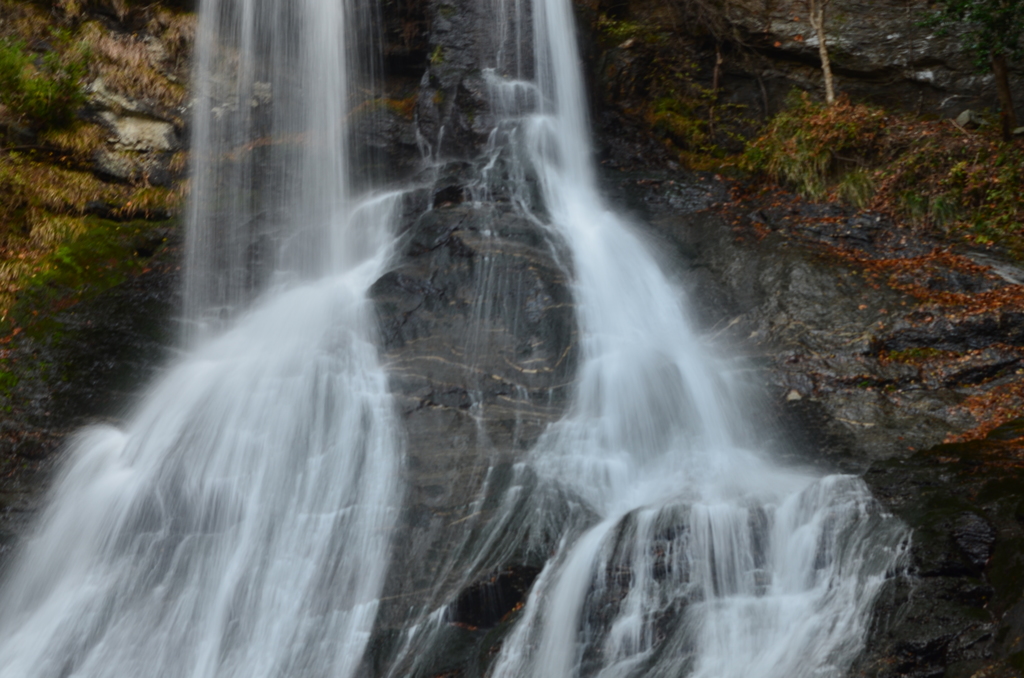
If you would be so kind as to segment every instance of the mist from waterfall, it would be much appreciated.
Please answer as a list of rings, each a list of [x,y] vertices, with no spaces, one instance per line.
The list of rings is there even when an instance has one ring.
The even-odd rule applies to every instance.
[[[376,320],[366,291],[387,264],[396,195],[358,195],[353,187],[346,118],[358,101],[352,84],[363,56],[353,40],[372,5],[314,0],[202,0],[198,33],[193,188],[187,244],[186,320],[189,351],[148,391],[123,428],[97,426],[79,433],[36,532],[11,568],[0,592],[0,677],[25,678],[158,676],[164,678],[289,676],[345,678],[356,671],[375,618],[402,494],[400,429],[375,345]]]

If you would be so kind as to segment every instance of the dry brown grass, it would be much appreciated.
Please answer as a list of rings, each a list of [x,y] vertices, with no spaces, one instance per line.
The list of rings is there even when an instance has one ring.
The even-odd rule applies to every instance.
[[[102,78],[105,86],[112,91],[137,100],[152,101],[171,110],[179,106],[185,101],[187,91],[181,84],[170,81],[161,71],[156,57],[143,40],[131,35],[119,35],[108,32],[96,22],[88,22],[81,28],[81,37],[92,50],[93,60],[91,66],[93,73]]]
[[[52,19],[42,8],[36,5],[23,2],[12,2],[8,0],[0,0],[0,37],[12,37],[28,41],[45,38],[53,24]]]
[[[65,17],[73,20],[78,18],[82,15],[84,8],[84,2],[81,0],[58,0],[54,3],[55,7],[62,11]]]
[[[121,218],[144,218],[177,213],[183,199],[182,191],[164,187],[111,184],[102,181],[90,172],[70,170],[46,163],[23,159],[14,154],[0,155],[0,230],[7,236],[20,234],[32,235],[42,220],[59,217],[77,218],[83,216],[90,202],[97,201],[119,206],[115,211]],[[39,242],[50,242],[46,236]]]
[[[108,0],[103,4],[106,4],[114,10],[119,20],[124,20],[130,10],[128,2],[125,0]]]
[[[13,220],[15,213],[27,210],[42,210],[51,214],[77,216],[83,215],[89,202],[98,201],[120,206],[117,211],[121,216],[135,218],[165,213],[176,213],[182,201],[182,190],[147,185],[135,186],[106,183],[90,172],[67,169],[47,163],[22,158],[16,154],[0,155],[0,226]]]
[[[177,213],[182,197],[178,191],[163,187],[145,186],[135,190],[116,212],[120,218],[132,219],[161,217],[162,215]]]
[[[176,183],[176,192],[179,198],[177,198],[179,207],[185,205],[190,195],[192,186],[191,181],[191,177],[186,177]]]
[[[105,145],[109,134],[102,126],[94,123],[85,123],[66,129],[47,130],[39,136],[39,141],[44,145],[51,146],[66,152],[76,160],[82,162],[88,162],[93,154]]]
[[[71,168],[91,166],[95,153],[107,144],[109,133],[102,125],[79,121],[64,129],[42,131],[29,148],[0,148],[0,323],[7,319],[10,310],[33,277],[51,270],[65,249],[89,234],[95,217],[85,214],[93,201],[109,205],[114,219],[162,218],[177,213],[188,188],[183,182],[171,188],[149,186],[142,177],[142,185],[106,183],[91,172]],[[13,38],[31,45],[41,39],[60,53],[62,61],[86,61],[90,72],[83,82],[99,77],[109,92],[172,111],[185,102],[186,90],[177,80],[187,66],[196,28],[194,15],[129,0],[53,0],[47,3],[21,0],[0,0],[0,38]],[[102,7],[111,10],[123,21],[130,16],[134,26],[142,21],[152,38],[112,31],[93,18]],[[173,156],[170,167],[175,174],[184,172],[189,155],[182,151]],[[0,105],[0,124],[6,112]]]
[[[188,166],[189,154],[187,151],[177,151],[172,156],[169,162],[168,167],[169,171],[178,176],[183,175]]]
[[[20,282],[30,276],[40,268],[37,256],[28,257],[23,251],[20,257],[11,258],[0,261],[0,322],[5,321],[17,298],[17,294],[20,290]]]
[[[0,262],[0,292],[11,295],[18,291],[17,280],[23,276],[31,273],[34,267],[34,261],[28,261],[24,258],[12,258]],[[0,302],[0,308],[4,305]]]
[[[85,218],[81,216],[75,216],[55,214],[39,209],[33,209],[28,212],[27,219],[30,229],[28,244],[34,249],[45,251],[55,249],[61,244],[67,241],[72,240],[84,233],[86,229]]]
[[[90,5],[94,7],[100,6],[113,12],[122,22],[132,9],[126,0],[86,0],[56,0],[53,4],[62,11],[67,18],[72,19],[76,19],[82,16]]]
[[[113,211],[116,218],[125,219],[163,218],[176,214],[184,199],[186,187],[169,188],[105,183],[89,172],[74,171],[13,153],[0,154],[0,322],[4,321],[16,301],[19,290],[31,276],[51,266],[53,254],[86,233],[90,217],[86,215],[86,206],[92,200],[118,206]]]
[[[176,13],[164,8],[156,8],[147,26],[147,30],[153,35],[159,38],[164,46],[168,51],[168,58],[172,61],[175,68],[180,67],[190,54],[195,37],[196,27],[196,15],[189,13]]]
[[[9,193],[4,197],[28,207],[39,208],[62,214],[79,214],[84,212],[87,203],[92,200],[113,200],[122,189],[103,182],[90,172],[76,171],[45,163],[23,158],[17,154],[11,153],[0,158],[0,192]]]

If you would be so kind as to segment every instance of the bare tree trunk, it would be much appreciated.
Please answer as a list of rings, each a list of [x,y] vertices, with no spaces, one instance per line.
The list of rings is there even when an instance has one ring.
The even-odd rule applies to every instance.
[[[824,10],[828,0],[808,0],[809,20],[816,33],[818,41],[821,64],[824,79],[826,104],[831,105],[835,102],[835,95],[832,72],[826,42],[824,26]]]
[[[1001,109],[1001,118],[1004,141],[1010,141],[1012,137],[1012,130],[1017,127],[1017,122],[1009,80],[1008,70],[1005,55],[1001,54],[992,54],[992,67],[995,78]]]
[[[715,98],[717,98],[720,84],[720,70],[723,63],[723,57],[721,51],[721,41],[716,41],[715,52],[715,63],[713,71],[712,91]]]
[[[709,137],[713,139],[715,135],[715,108],[719,97],[720,79],[720,72],[723,61],[721,50],[721,42],[716,40],[716,57],[713,71],[712,90],[712,99],[708,114],[708,123]]]
[[[767,91],[761,74],[757,74],[757,79],[762,96],[762,98],[764,113],[763,117],[766,121],[769,117],[769,100]]]

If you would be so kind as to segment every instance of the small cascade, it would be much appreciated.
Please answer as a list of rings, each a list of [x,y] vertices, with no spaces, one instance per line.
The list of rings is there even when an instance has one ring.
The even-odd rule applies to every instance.
[[[360,53],[353,44],[364,9],[352,3],[315,0],[203,0],[199,32],[194,177],[187,253],[186,318],[191,349],[145,396],[123,428],[97,427],[80,433],[36,533],[14,563],[0,590],[0,675],[5,678],[260,677],[346,678],[356,672],[375,619],[402,496],[400,426],[376,350],[376,318],[366,292],[387,264],[397,195],[360,195],[353,183],[346,125]]]
[[[491,672],[492,678],[591,676],[793,677],[843,675],[862,647],[874,600],[884,580],[900,567],[907,543],[904,527],[880,508],[860,479],[784,469],[743,443],[757,438],[745,425],[738,394],[742,390],[687,321],[684,294],[671,283],[639,233],[605,205],[597,187],[570,3],[564,0],[535,0],[530,7],[498,8],[508,25],[499,35],[520,35],[519,26],[532,23],[534,62],[526,67],[500,48],[489,76],[493,103],[508,147],[492,152],[490,166],[502,152],[508,176],[537,177],[541,210],[525,198],[517,200],[569,246],[583,358],[568,415],[546,432],[527,463],[540,486],[568,491],[591,510],[567,524],[561,544],[538,577],[517,625],[505,642]],[[532,71],[534,79],[524,82],[519,74]],[[525,183],[517,195],[530,195]]]

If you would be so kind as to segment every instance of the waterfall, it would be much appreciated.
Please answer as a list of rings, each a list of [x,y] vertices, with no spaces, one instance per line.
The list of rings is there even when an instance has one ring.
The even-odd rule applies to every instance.
[[[0,677],[9,678],[160,676],[166,678],[289,676],[344,678],[355,672],[373,625],[401,498],[399,427],[375,346],[375,318],[366,293],[387,262],[395,195],[359,195],[353,182],[345,121],[358,102],[351,84],[363,57],[350,42],[364,18],[355,3],[308,0],[203,0],[199,32],[192,205],[187,250],[186,318],[191,349],[147,393],[122,429],[101,425],[80,433],[35,534],[8,573],[0,594]]]
[[[587,110],[569,0],[534,0],[529,10],[497,0],[494,14],[507,22],[489,77],[493,104],[504,121],[513,176],[537,176],[545,210],[537,215],[570,247],[583,356],[570,412],[547,432],[528,461],[543,483],[568,489],[587,504],[594,516],[570,529],[535,584],[516,627],[506,639],[490,675],[494,678],[592,676],[697,676],[703,678],[842,676],[863,646],[874,598],[904,556],[907,535],[900,523],[881,509],[860,479],[783,468],[742,443],[758,436],[746,430],[733,379],[687,322],[683,293],[670,282],[636,229],[603,204],[590,155]],[[533,22],[534,80],[520,80],[529,67],[516,60],[523,25]]]
[[[186,257],[184,354],[144,396],[122,429],[101,425],[79,433],[40,524],[0,585],[0,677],[348,678],[363,670],[390,676],[421,675],[454,632],[452,592],[528,553],[533,563],[508,578],[533,584],[523,607],[500,608],[514,620],[495,655],[479,661],[492,678],[626,677],[777,678],[843,675],[863,645],[874,599],[905,553],[908,535],[856,478],[781,467],[750,443],[758,438],[744,421],[741,385],[687,319],[685,296],[660,266],[640,230],[605,205],[597,185],[570,0],[490,0],[493,56],[485,75],[497,124],[468,194],[481,203],[504,191],[502,209],[544,230],[568,256],[580,337],[580,364],[568,410],[527,453],[483,473],[483,488],[464,488],[464,516],[444,526],[450,552],[425,551],[445,562],[406,562],[421,569],[426,590],[395,603],[391,628],[377,621],[404,496],[401,428],[378,355],[369,288],[387,269],[400,194],[377,193],[356,175],[349,126],[373,89],[372,4],[348,0],[202,0],[197,58],[193,179]],[[363,659],[372,637],[380,641],[373,661]]]
[[[372,104],[364,92],[374,90],[373,22],[375,3],[357,0],[202,0],[197,38],[192,150],[192,190],[189,209],[190,232],[186,247],[185,313],[188,333],[201,336],[205,328],[217,328],[266,286],[343,271],[371,258],[390,241],[390,230],[349,217],[360,209],[353,204],[356,173],[348,171],[352,164],[349,121]]]

